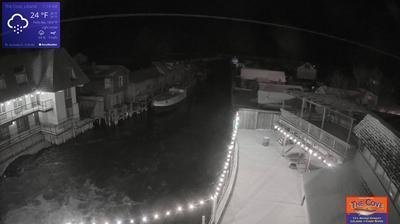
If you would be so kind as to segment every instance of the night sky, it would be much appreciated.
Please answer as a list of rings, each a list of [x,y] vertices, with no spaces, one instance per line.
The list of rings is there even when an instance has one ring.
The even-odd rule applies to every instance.
[[[289,25],[313,30],[326,33],[361,42],[390,52],[396,54],[400,54],[400,44],[397,42],[400,37],[399,27],[400,25],[400,4],[394,0],[372,1],[357,0],[353,1],[331,1],[327,0],[315,1],[219,1],[199,1],[195,2],[191,1],[172,2],[168,1],[111,1],[84,0],[76,1],[67,0],[62,2],[64,10],[63,17],[67,18],[91,15],[109,14],[116,13],[135,13],[152,12],[175,13],[198,14],[233,17],[251,19]]]

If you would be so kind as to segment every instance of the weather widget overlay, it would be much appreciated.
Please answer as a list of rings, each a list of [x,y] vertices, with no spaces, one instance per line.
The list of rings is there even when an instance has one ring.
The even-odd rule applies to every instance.
[[[60,2],[2,2],[2,44],[3,48],[60,48]]]

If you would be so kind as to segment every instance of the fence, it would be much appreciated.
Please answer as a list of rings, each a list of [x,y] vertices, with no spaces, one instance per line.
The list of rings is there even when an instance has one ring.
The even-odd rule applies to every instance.
[[[222,187],[221,194],[216,198],[212,201],[212,206],[211,217],[209,223],[210,224],[217,224],[219,223],[228,204],[230,197],[233,192],[233,189],[235,182],[237,174],[238,166],[238,153],[239,147],[237,142],[235,142],[235,146],[233,152],[233,158],[230,162],[228,177],[227,177],[229,181],[224,182],[224,184]]]
[[[282,120],[295,128],[311,137],[318,142],[326,146],[326,147],[342,157],[345,158],[350,147],[348,143],[325,131],[313,124],[281,108],[281,118]]]
[[[331,133],[336,131],[335,136],[348,143],[350,141],[352,129],[354,124],[354,120],[351,116],[330,108],[325,105],[313,101],[304,97],[300,98],[296,97],[295,98],[285,101],[284,107],[282,109],[286,110],[320,128],[321,129]]]
[[[273,124],[277,121],[279,116],[279,112],[277,111],[270,111],[251,109],[240,109],[239,111],[240,119],[240,123],[239,127],[243,129],[271,129],[273,128]]]

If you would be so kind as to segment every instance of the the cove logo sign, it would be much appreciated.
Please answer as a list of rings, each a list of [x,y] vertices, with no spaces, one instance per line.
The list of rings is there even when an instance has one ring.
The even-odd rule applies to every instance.
[[[387,205],[388,201],[387,197],[346,197],[346,224],[360,224],[369,223],[367,224],[375,223],[388,224],[388,216],[387,218],[388,210]]]

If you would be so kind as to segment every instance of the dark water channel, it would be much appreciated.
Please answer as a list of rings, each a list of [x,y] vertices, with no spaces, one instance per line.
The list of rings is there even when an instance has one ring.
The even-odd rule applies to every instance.
[[[196,200],[209,195],[210,190],[222,165],[223,156],[231,134],[233,113],[230,103],[230,83],[228,62],[214,62],[209,64],[211,73],[207,81],[197,85],[192,95],[182,105],[172,112],[160,115],[150,112],[122,122],[115,128],[96,128],[63,145],[48,148],[33,156],[25,156],[15,161],[6,172],[9,177],[0,182],[0,206],[1,222],[6,223],[63,223],[67,218],[88,221],[95,216],[100,220],[108,218],[112,220],[121,217],[138,216],[147,212],[162,211],[169,208],[174,209],[178,203],[184,205],[192,200]],[[182,222],[191,218],[201,222],[198,216],[181,218]],[[209,207],[205,206],[201,213],[207,214]]]

